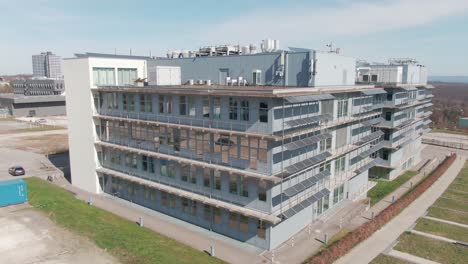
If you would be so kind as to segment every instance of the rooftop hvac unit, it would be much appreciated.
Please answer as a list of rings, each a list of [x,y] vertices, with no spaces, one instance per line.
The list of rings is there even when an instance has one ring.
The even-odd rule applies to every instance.
[[[165,85],[181,85],[181,68],[176,66],[157,66],[153,67],[148,68],[149,75],[148,82],[149,85],[156,85],[160,86]]]
[[[250,54],[256,54],[257,52],[257,48],[255,44],[250,44],[249,49],[250,47]]]
[[[189,51],[187,50],[182,50],[180,54],[182,58],[188,58],[189,56]]]
[[[250,52],[250,47],[248,46],[242,46],[241,49],[241,53],[245,55],[245,54],[249,54]]]

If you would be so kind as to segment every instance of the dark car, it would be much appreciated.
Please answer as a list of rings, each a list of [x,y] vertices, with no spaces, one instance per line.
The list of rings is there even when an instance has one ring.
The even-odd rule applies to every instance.
[[[12,176],[16,176],[25,175],[25,171],[23,167],[21,166],[13,166],[11,167],[10,167],[8,171]]]
[[[217,145],[228,146],[233,146],[234,144],[235,143],[228,138],[220,137],[219,139],[215,141],[216,146]]]

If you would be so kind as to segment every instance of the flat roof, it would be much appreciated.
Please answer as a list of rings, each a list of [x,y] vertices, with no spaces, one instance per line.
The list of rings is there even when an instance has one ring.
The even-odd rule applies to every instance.
[[[214,85],[179,85],[161,86],[151,85],[142,87],[133,85],[123,86],[100,86],[93,90],[116,92],[154,93],[176,94],[207,95],[243,96],[252,97],[267,97],[280,98],[292,96],[299,96],[319,94],[347,93],[352,92],[358,92],[368,90],[374,90],[377,88],[398,88],[417,87],[421,88],[426,86],[426,84],[391,84],[369,85],[365,85],[355,84],[357,85],[341,86],[326,86],[304,87],[280,86],[236,86]]]
[[[50,102],[56,102],[65,101],[65,96],[61,95],[43,95],[31,96],[27,96],[20,94],[0,94],[0,99],[4,99],[9,100],[16,104],[21,103],[29,103]]]

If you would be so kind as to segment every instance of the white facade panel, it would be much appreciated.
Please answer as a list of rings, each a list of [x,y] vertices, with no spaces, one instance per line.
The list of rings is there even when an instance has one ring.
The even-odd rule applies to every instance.
[[[181,68],[177,66],[157,66],[149,68],[149,79],[148,81],[149,85],[181,85]]]

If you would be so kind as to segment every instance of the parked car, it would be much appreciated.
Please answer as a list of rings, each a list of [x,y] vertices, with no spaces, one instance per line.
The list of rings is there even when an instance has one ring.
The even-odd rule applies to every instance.
[[[8,171],[12,176],[16,176],[25,175],[25,169],[21,166],[14,166],[10,167]]]
[[[43,118],[38,119],[36,121],[37,123],[41,123],[42,124],[47,123],[47,120]]]
[[[216,146],[217,145],[228,146],[233,146],[234,144],[235,143],[228,138],[221,137],[219,138],[215,141]]]

